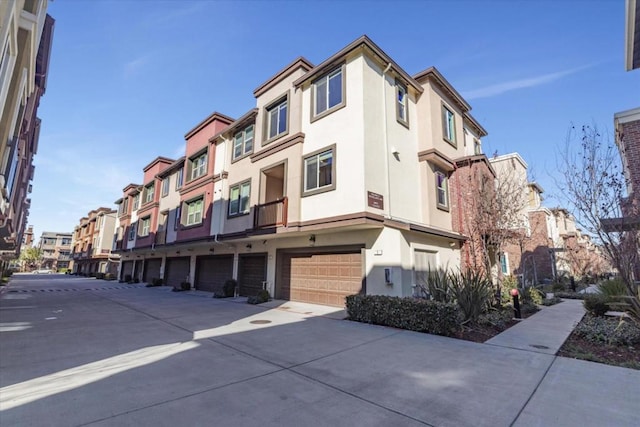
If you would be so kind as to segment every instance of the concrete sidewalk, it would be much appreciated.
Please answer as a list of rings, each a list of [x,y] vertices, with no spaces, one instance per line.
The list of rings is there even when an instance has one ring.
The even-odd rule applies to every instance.
[[[572,300],[568,299],[558,304],[543,308],[533,315],[485,342],[485,344],[515,349],[532,351],[551,355],[555,355],[576,326],[585,314],[582,300]]]

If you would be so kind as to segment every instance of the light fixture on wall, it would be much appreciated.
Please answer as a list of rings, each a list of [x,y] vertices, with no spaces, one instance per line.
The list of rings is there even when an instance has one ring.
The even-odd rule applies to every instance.
[[[176,250],[176,254],[180,254],[180,253],[179,249],[177,252]]]
[[[247,250],[251,250],[252,248],[252,244],[250,243],[245,246]]]
[[[452,248],[456,246],[456,242],[452,242],[454,241],[450,242],[449,243],[449,244]]]
[[[310,234],[309,241],[311,245],[315,244],[316,240],[316,238],[315,234],[312,234],[311,236]]]

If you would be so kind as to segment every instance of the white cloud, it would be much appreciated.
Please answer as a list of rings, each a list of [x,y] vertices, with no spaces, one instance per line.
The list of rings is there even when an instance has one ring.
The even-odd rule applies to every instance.
[[[141,71],[150,61],[150,55],[147,54],[139,57],[128,62],[124,64],[123,69],[124,74],[125,78],[131,77]]]
[[[488,86],[481,88],[463,92],[463,96],[468,100],[490,97],[500,95],[507,92],[520,89],[544,85],[591,67],[593,65],[588,65],[570,69],[517,80],[513,80]]]

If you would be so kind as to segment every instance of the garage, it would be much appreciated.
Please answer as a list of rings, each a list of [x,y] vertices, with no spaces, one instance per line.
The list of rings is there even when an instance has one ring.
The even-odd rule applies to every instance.
[[[195,285],[196,289],[205,291],[222,293],[224,283],[228,280],[233,278],[233,255],[213,255],[209,256],[201,256],[197,257],[196,266]]]
[[[360,249],[330,249],[320,252],[284,252],[279,255],[279,267],[276,297],[280,299],[335,306],[344,307],[344,298],[349,295],[365,292],[362,268],[362,257]]]
[[[134,261],[123,261],[122,264],[120,280],[126,281],[127,277],[132,278],[132,276]]]
[[[165,273],[164,277],[166,285],[178,287],[183,282],[188,281],[189,272],[190,268],[190,257],[177,257],[175,258],[167,258],[166,262]]]
[[[160,271],[162,262],[162,258],[153,258],[151,259],[146,259],[145,261],[142,281],[146,283],[151,283],[154,278],[160,278]]]
[[[255,296],[259,291],[263,289],[263,282],[266,281],[266,266],[267,254],[244,254],[239,256],[238,273],[238,280],[239,294],[242,296]]]

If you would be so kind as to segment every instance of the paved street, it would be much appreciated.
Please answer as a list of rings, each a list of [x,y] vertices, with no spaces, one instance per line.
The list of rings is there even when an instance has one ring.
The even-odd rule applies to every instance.
[[[640,371],[560,358],[537,351],[470,342],[339,320],[330,314],[333,309],[302,304],[270,304],[271,308],[212,298],[204,293],[172,293],[166,287],[154,288],[60,275],[16,275],[0,300],[0,426],[10,426],[404,426],[552,426],[640,426]]]

